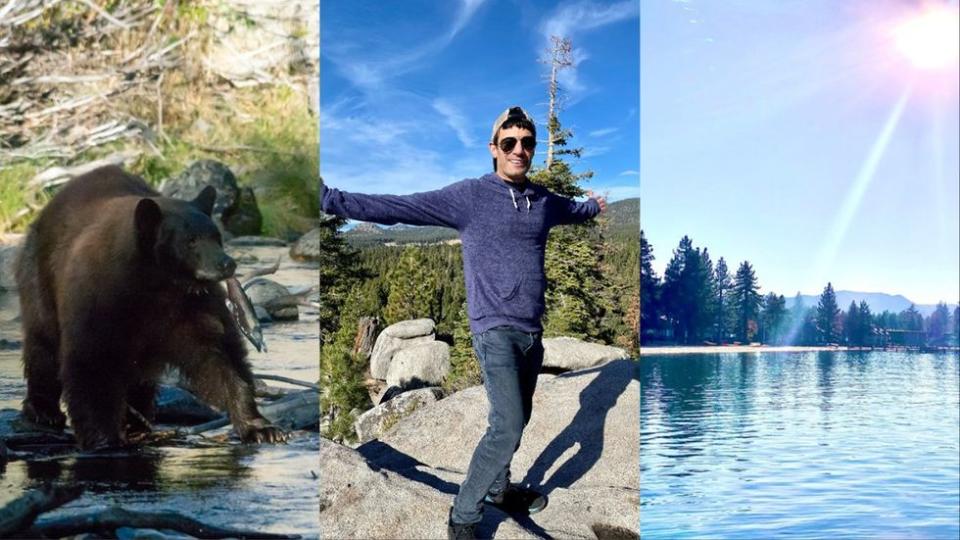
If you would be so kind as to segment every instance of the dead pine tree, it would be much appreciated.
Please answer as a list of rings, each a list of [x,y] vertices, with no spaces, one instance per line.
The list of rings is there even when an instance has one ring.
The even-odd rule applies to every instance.
[[[563,145],[567,136],[566,132],[562,131],[557,116],[561,99],[560,90],[557,78],[560,71],[573,65],[572,56],[572,43],[568,38],[557,36],[550,36],[552,45],[549,51],[549,57],[541,62],[550,64],[548,118],[547,124],[548,130],[548,144],[546,162],[546,166],[548,170],[553,162],[554,154],[554,144]]]

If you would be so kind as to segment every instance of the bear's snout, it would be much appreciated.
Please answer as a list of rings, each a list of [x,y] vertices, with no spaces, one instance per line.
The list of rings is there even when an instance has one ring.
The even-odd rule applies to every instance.
[[[232,258],[225,254],[224,254],[222,258],[218,261],[217,265],[217,269],[221,272],[222,278],[220,279],[225,279],[229,278],[233,276],[237,266],[236,262]]]

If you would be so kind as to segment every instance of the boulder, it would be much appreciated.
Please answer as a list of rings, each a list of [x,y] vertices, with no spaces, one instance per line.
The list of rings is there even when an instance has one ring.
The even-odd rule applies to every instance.
[[[252,191],[247,189],[243,194],[237,184],[236,178],[227,166],[214,160],[200,160],[193,163],[178,176],[166,181],[160,192],[165,196],[188,200],[195,198],[205,186],[210,185],[217,189],[217,197],[214,205],[213,218],[220,228],[231,236],[256,235],[260,233],[262,219]]]
[[[15,264],[18,256],[21,249],[19,245],[0,245],[0,290],[12,290],[16,289],[15,272]]]
[[[399,322],[389,326],[381,332],[377,339],[371,354],[370,363],[371,376],[381,380],[386,379],[390,364],[395,354],[400,350],[407,347],[433,342],[435,338],[434,334],[435,324],[431,319],[419,319]]]
[[[307,261],[316,262],[320,260],[320,246],[321,236],[328,231],[319,228],[315,228],[300,237],[291,247],[289,252],[291,259],[302,262]]]
[[[431,319],[427,318],[402,321],[389,326],[383,330],[383,334],[400,339],[408,339],[431,335],[435,332],[435,322]]]
[[[545,352],[543,367],[571,370],[583,369],[601,365],[614,360],[629,358],[630,356],[624,349],[605,345],[585,342],[575,338],[568,337],[544,338],[543,343]]]
[[[422,406],[434,402],[443,397],[443,392],[440,388],[433,387],[414,390],[403,393],[361,414],[354,424],[358,439],[358,443],[363,443],[379,437],[395,425],[401,419],[407,416]]]
[[[594,368],[557,375],[542,375],[533,400],[533,415],[512,462],[512,481],[530,483],[548,495],[549,504],[540,514],[515,519],[487,506],[477,533],[481,538],[638,538],[639,510],[639,386],[637,364],[631,360],[618,360]],[[447,510],[462,481],[477,442],[486,428],[488,407],[484,389],[478,385],[419,408],[377,439],[359,446],[355,452],[321,440],[321,478],[350,479],[321,484],[321,528],[325,537],[382,538],[442,538]]]
[[[386,378],[387,386],[398,386],[404,388],[441,384],[449,373],[450,369],[450,349],[447,343],[440,341],[434,341],[403,348],[396,353],[390,363]]]
[[[255,309],[259,307],[266,310],[272,320],[284,321],[297,320],[299,316],[298,306],[292,298],[289,290],[282,285],[266,278],[258,277],[245,284],[243,288]],[[282,302],[286,298],[291,298],[291,302]],[[257,311],[257,316],[260,320],[262,313]]]
[[[401,474],[373,466],[356,451],[326,439],[320,438],[319,476],[325,480],[318,483],[320,492],[319,529],[322,538],[387,539],[431,539],[446,538],[446,526],[448,515],[460,476],[442,471],[426,470],[422,473],[427,482],[410,479]],[[537,537],[511,521],[494,523],[506,519],[504,514],[492,508],[477,532],[480,538],[492,538],[495,526],[497,538],[524,539]]]

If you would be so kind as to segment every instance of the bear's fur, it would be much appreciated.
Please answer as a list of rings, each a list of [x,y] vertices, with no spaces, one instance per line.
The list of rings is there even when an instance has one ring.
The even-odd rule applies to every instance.
[[[28,390],[21,413],[27,420],[62,429],[66,419],[60,408],[61,393],[78,442],[83,449],[125,445],[127,429],[140,424],[132,408],[148,419],[153,416],[157,379],[168,365],[178,368],[190,389],[203,400],[226,411],[242,440],[280,442],[286,435],[260,416],[254,401],[253,379],[242,338],[225,304],[225,296],[217,282],[234,274],[235,262],[224,253],[219,233],[210,216],[216,193],[210,186],[191,202],[162,197],[140,178],[113,166],[100,168],[71,180],[49,202],[30,229],[17,268],[24,338],[23,361]]]

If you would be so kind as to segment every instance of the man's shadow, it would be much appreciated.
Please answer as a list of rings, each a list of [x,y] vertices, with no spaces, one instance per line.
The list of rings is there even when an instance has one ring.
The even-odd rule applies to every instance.
[[[596,377],[579,394],[580,406],[572,421],[544,449],[527,472],[522,483],[546,494],[556,488],[568,488],[594,467],[601,457],[604,446],[604,429],[608,414],[632,380],[640,381],[637,363],[629,358],[608,363],[602,366],[561,375],[557,378],[568,378],[584,376],[596,373]],[[568,459],[545,481],[545,476],[567,450],[578,445],[577,452]]]

